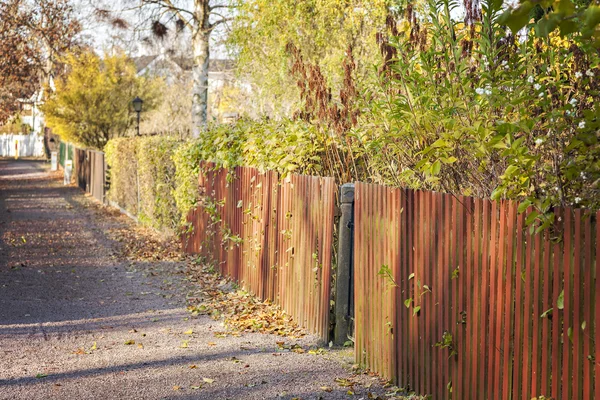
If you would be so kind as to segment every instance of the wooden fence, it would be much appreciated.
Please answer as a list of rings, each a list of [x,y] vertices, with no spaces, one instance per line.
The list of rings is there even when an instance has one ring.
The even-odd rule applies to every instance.
[[[221,273],[234,279],[256,296],[276,302],[301,325],[327,340],[329,329],[330,282],[335,196],[336,187],[332,178],[293,175],[281,180],[276,172],[261,173],[253,168],[238,167],[230,170],[216,167],[209,163],[202,163],[199,181],[202,198],[199,207],[188,215],[188,222],[194,228],[191,233],[184,235],[184,249],[189,253],[199,253],[213,261]]]
[[[85,191],[101,202],[104,202],[106,169],[104,153],[97,151],[80,149],[76,148],[74,152],[74,167],[78,186]]]
[[[556,211],[557,229],[532,235],[525,223],[529,211],[519,215],[516,203],[507,201],[498,202],[426,192],[417,192],[359,183],[356,187],[355,204],[355,247],[356,355],[357,361],[420,394],[431,394],[434,399],[530,399],[537,396],[556,399],[600,399],[600,306],[595,305],[600,292],[600,280],[596,273],[600,265],[600,214],[590,215],[581,209]]]

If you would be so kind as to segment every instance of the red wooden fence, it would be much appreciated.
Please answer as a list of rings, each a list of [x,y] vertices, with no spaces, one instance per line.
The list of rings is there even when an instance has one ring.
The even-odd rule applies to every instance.
[[[256,296],[276,302],[301,325],[326,340],[328,336],[329,322],[330,280],[335,197],[336,188],[333,179],[298,175],[292,175],[280,181],[277,172],[262,173],[253,168],[216,169],[212,163],[202,163],[199,183],[203,197],[200,206],[189,214],[188,221],[194,228],[192,232],[184,237],[184,247],[188,253],[199,253],[214,262],[221,273],[234,279]]]
[[[600,306],[596,306],[596,299],[600,294],[600,278],[596,274],[600,267],[600,214],[590,215],[584,211],[567,209],[556,212],[557,228],[533,236],[524,222],[529,212],[518,214],[516,203],[507,201],[498,202],[426,192],[418,192],[357,183],[355,195],[355,245],[356,357],[358,362],[397,381],[398,385],[421,394],[430,394],[435,399],[529,399],[539,396],[556,399],[600,399]]]

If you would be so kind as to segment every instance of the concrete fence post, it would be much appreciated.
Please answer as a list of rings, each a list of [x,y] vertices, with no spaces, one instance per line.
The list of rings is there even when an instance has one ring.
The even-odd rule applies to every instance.
[[[334,343],[337,345],[343,345],[348,339],[350,324],[352,316],[352,310],[354,302],[353,261],[354,207],[354,184],[345,184],[340,187],[340,210],[341,214],[339,222],[339,226],[337,267],[336,286]]]

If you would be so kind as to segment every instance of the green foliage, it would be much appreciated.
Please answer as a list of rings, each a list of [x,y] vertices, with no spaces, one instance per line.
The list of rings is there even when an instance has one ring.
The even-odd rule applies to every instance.
[[[280,116],[289,114],[290,107],[298,103],[298,91],[293,78],[289,74],[290,55],[286,50],[287,44],[292,43],[302,50],[305,60],[312,63],[318,63],[325,72],[329,84],[335,88],[340,87],[343,79],[343,71],[341,67],[348,45],[353,45],[356,54],[360,54],[358,69],[361,75],[366,74],[378,60],[378,49],[376,41],[376,33],[385,27],[389,0],[353,0],[341,2],[337,0],[307,0],[303,1],[285,0],[275,2],[266,0],[242,1],[237,11],[232,31],[228,38],[229,44],[237,58],[238,71],[257,86],[253,93],[253,101],[258,104],[259,112]]]
[[[590,0],[541,0],[534,1],[526,0],[520,2],[517,6],[508,8],[500,18],[499,22],[507,25],[514,34],[526,26],[534,27],[534,31],[537,36],[546,38],[556,30],[564,37],[574,33],[579,34],[581,38],[589,42],[596,47],[600,47],[600,7],[597,3],[592,5]],[[534,21],[529,20],[533,13]]]
[[[137,155],[137,168],[139,180],[139,189],[140,205],[138,217],[141,222],[160,230],[176,230],[179,224],[175,200],[173,193],[175,189],[176,173],[173,155],[180,142],[176,139],[168,137],[155,136],[138,138]]]
[[[447,331],[443,331],[442,339],[433,346],[445,349],[448,349],[450,353],[449,358],[453,357],[453,356],[458,354],[456,348],[456,346],[454,342],[453,337],[451,333]]]
[[[110,140],[105,147],[105,157],[110,177],[110,188],[107,194],[109,201],[115,202],[121,207],[133,215],[138,215],[138,196],[137,187],[138,183],[137,166],[137,158],[138,140],[130,138],[116,138]]]
[[[359,138],[359,146],[350,149],[366,168],[356,172],[356,177],[386,184],[484,197],[522,200],[521,213],[531,206],[535,211],[527,222],[541,230],[552,223],[554,205],[581,205],[591,208],[600,207],[600,149],[598,143],[600,107],[594,100],[600,94],[596,77],[600,73],[598,52],[577,37],[561,38],[555,33],[543,40],[531,35],[523,43],[511,38],[500,23],[500,3],[483,2],[483,18],[469,26],[451,19],[454,2],[430,1],[427,14],[416,16],[417,22],[399,24],[399,35],[392,39],[385,51],[394,60],[387,64],[386,71],[364,87],[361,96],[363,113],[355,127],[347,134]]]
[[[135,120],[135,113],[130,102],[136,95],[144,99],[144,110],[149,111],[156,107],[162,82],[161,80],[138,77],[134,63],[124,54],[105,55],[102,59],[93,52],[70,53],[65,56],[63,61],[69,69],[66,79],[56,80],[56,92],[50,96],[42,107],[48,126],[65,141],[99,149],[103,149],[109,139],[123,136]]]
[[[160,231],[173,231],[178,228],[180,220],[174,195],[176,182],[176,168],[172,157],[181,142],[173,137],[151,137],[119,138],[110,140],[106,147],[106,160],[109,167],[110,177],[110,187],[107,198],[137,217],[139,221]]]
[[[284,175],[291,172],[310,174],[321,174],[323,166],[321,162],[327,138],[322,135],[311,125],[291,120],[277,121],[252,121],[243,120],[231,125],[216,125],[201,133],[201,138],[183,143],[175,152],[173,157],[176,165],[176,186],[174,195],[179,215],[184,219],[189,210],[197,203],[199,165],[201,161],[208,161],[227,168],[238,166],[246,166],[255,167],[263,171],[275,170]]]

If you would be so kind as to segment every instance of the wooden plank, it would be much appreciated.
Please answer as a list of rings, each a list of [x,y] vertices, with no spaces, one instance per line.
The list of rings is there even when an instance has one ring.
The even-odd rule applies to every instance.
[[[400,202],[400,211],[398,224],[400,224],[400,261],[398,282],[401,282],[401,290],[397,299],[398,321],[398,326],[395,333],[399,340],[398,348],[401,364],[399,364],[400,371],[399,376],[399,382],[401,387],[409,387],[409,383],[408,366],[410,350],[408,346],[408,328],[406,307],[404,305],[404,300],[409,297],[408,292],[408,243],[408,229],[409,219],[407,218],[408,210],[407,196],[405,190],[399,190]]]
[[[481,246],[481,266],[482,274],[481,295],[482,303],[481,336],[482,349],[481,356],[481,364],[479,368],[479,385],[481,388],[481,394],[486,398],[491,398],[489,390],[489,380],[490,339],[489,332],[490,334],[489,319],[490,313],[489,309],[490,291],[490,254],[491,252],[490,213],[491,204],[489,200],[484,200],[482,204],[483,236]]]
[[[563,255],[564,293],[563,328],[562,326],[563,339],[562,392],[562,399],[567,400],[571,399],[571,393],[570,389],[571,385],[572,373],[570,360],[571,352],[570,342],[568,336],[568,330],[571,326],[570,322],[571,304],[571,293],[570,295],[571,281],[572,231],[571,222],[571,209],[565,209],[564,218],[564,240]]]
[[[540,309],[540,291],[541,281],[540,277],[541,247],[541,234],[535,234],[533,238],[534,242],[534,258],[533,281],[533,296],[532,300],[533,308],[532,320],[533,324],[531,335],[532,335],[531,380],[529,397],[536,397],[543,393],[539,393],[539,346],[539,325],[541,312]]]
[[[450,229],[451,217],[451,198],[447,195],[443,195],[444,205],[444,234],[444,270],[439,273],[446,273],[454,269],[451,264],[450,253],[450,241],[451,233]],[[450,300],[450,296],[451,290],[449,281],[445,278],[445,283],[441,289],[443,292],[443,308],[444,306],[443,322],[444,330],[451,334],[453,331],[450,316],[452,312]],[[451,385],[455,384],[451,380],[451,361],[449,357],[447,357],[444,363],[443,378],[447,389],[449,384]],[[446,399],[450,394],[446,388]]]
[[[436,223],[436,254],[437,258],[436,271],[436,279],[434,287],[434,293],[436,305],[436,324],[437,340],[441,341],[443,337],[444,326],[443,323],[443,314],[445,305],[443,303],[443,266],[444,268],[443,247],[444,232],[443,225],[443,195],[436,193],[435,195],[436,211],[435,215]],[[436,379],[435,384],[437,389],[434,394],[435,398],[441,399],[445,398],[445,383],[443,379],[443,365],[447,356],[440,347],[436,352]]]
[[[588,358],[592,353],[591,349],[593,340],[592,331],[594,323],[592,319],[592,309],[593,303],[592,299],[593,293],[593,284],[592,267],[593,269],[592,251],[594,244],[592,240],[591,221],[593,214],[588,212],[585,216],[584,225],[584,278],[583,282],[584,286],[584,298],[583,319],[585,323],[585,329],[582,330],[583,334],[583,352],[582,356],[583,362],[583,399],[591,399],[593,380],[591,368],[591,362]]]
[[[414,297],[414,281],[409,279],[410,274],[414,273],[414,242],[415,234],[414,217],[415,213],[414,200],[414,191],[410,190],[406,190],[407,201],[406,202],[408,211],[406,220],[407,224],[406,232],[407,234],[407,246],[406,251],[407,263],[404,270],[406,283],[406,299]],[[416,389],[414,361],[413,355],[415,347],[414,346],[415,340],[413,327],[414,325],[414,319],[412,318],[410,309],[406,308],[405,313],[407,326],[405,330],[407,337],[407,349],[410,349],[410,356],[407,356],[407,386],[412,390]]]
[[[497,263],[496,259],[497,251],[496,252],[498,237],[498,202],[492,202],[490,236],[491,234],[490,245],[490,282],[488,324],[489,328],[488,355],[488,374],[489,378],[488,389],[488,394],[492,399],[498,393],[494,385],[494,376],[497,372],[495,365],[496,350],[495,343],[496,329],[495,329],[497,297],[497,276],[496,271],[497,267]]]
[[[466,247],[466,258],[465,269],[468,273],[467,277],[466,296],[466,320],[464,341],[466,349],[465,354],[465,363],[468,370],[465,381],[464,396],[470,398],[477,395],[476,387],[477,383],[476,359],[477,355],[478,339],[476,335],[477,331],[478,321],[477,297],[474,282],[479,282],[477,272],[474,266],[474,233],[474,204],[472,198],[463,197],[466,216],[466,227],[465,231]]]
[[[464,384],[465,380],[469,375],[469,364],[465,362],[465,343],[464,332],[465,326],[462,322],[462,313],[466,310],[465,297],[465,288],[470,272],[468,268],[465,264],[465,252],[464,248],[465,214],[464,197],[460,196],[457,200],[457,210],[456,210],[458,229],[457,230],[457,258],[456,265],[462,273],[459,272],[458,279],[454,279],[458,287],[458,295],[455,312],[457,318],[456,331],[456,335],[458,347],[457,362],[456,366],[457,372],[458,385],[457,397],[466,398],[464,391]]]
[[[517,217],[516,239],[515,282],[515,305],[514,346],[514,362],[512,374],[513,378],[512,391],[512,399],[518,399],[519,397],[523,363],[519,360],[522,360],[523,330],[523,326],[522,322],[523,316],[523,281],[521,277],[524,272],[523,249],[525,240],[524,225],[524,214],[520,213]],[[524,317],[527,318],[526,312]]]
[[[553,246],[552,290],[552,305],[553,309],[552,314],[552,358],[551,381],[551,396],[555,399],[559,399],[560,377],[560,368],[561,364],[560,355],[560,312],[557,307],[557,304],[560,293],[560,287],[562,279],[561,268],[561,248],[558,240]],[[560,211],[556,208],[555,213],[555,223],[557,232],[561,232],[562,228]]]
[[[355,359],[355,363],[362,367],[364,363],[362,357],[364,347],[363,344],[363,338],[364,320],[362,308],[363,307],[364,291],[363,262],[362,258],[365,246],[363,242],[363,237],[362,214],[363,209],[362,198],[363,184],[356,181],[355,186],[354,213],[354,238],[353,242],[354,252],[354,281],[355,321],[354,325],[355,335],[355,344],[354,349]]]
[[[510,396],[512,381],[512,363],[514,347],[513,333],[514,305],[513,281],[515,280],[513,273],[514,267],[513,261],[515,232],[516,206],[514,202],[508,202],[507,228],[506,235],[507,239],[506,258],[506,266],[503,273],[505,277],[505,296],[504,319],[504,326],[503,335],[504,341],[502,349],[503,353],[502,393],[505,398]]]
[[[458,262],[457,237],[458,233],[457,212],[457,200],[455,196],[451,196],[451,201],[450,211],[451,225],[450,250],[450,267],[447,273],[449,274],[458,267]],[[458,283],[456,279],[450,281],[450,301],[449,305],[450,317],[450,332],[454,341],[457,339],[458,297]],[[450,378],[452,382],[453,394],[458,388],[458,373],[457,356],[450,357],[450,363],[451,373]]]
[[[551,392],[550,379],[551,364],[550,359],[551,344],[550,325],[550,318],[541,318],[540,314],[542,327],[541,340],[541,369],[540,367],[541,384],[540,393],[547,396]],[[551,250],[550,233],[547,229],[544,233],[544,242],[542,270],[543,275],[542,290],[542,305],[541,312],[544,313],[552,307],[551,302],[551,296],[550,292],[552,287],[552,283],[550,279],[551,262]]]
[[[581,244],[581,208],[575,209],[574,221],[575,223],[574,242],[573,280],[573,315],[572,336],[572,349],[573,365],[572,392],[571,399],[581,399],[580,386],[581,373],[583,368],[581,361],[581,317],[580,317],[583,306],[581,300],[581,293],[580,289],[582,284],[581,275],[581,255],[582,251]]]
[[[527,233],[525,235],[526,241],[525,264],[524,290],[525,298],[523,313],[524,328],[523,331],[523,355],[521,364],[522,364],[522,386],[521,399],[530,398],[530,386],[531,378],[530,374],[531,350],[531,345],[530,334],[532,323],[532,286],[533,276],[531,262],[532,262],[533,242],[532,236]],[[533,211],[530,207],[527,211],[527,216]]]
[[[431,295],[424,286],[431,287],[431,282],[430,278],[431,274],[431,232],[432,228],[431,223],[431,214],[432,192],[424,192],[423,203],[424,201],[424,219],[422,220],[424,236],[424,245],[423,249],[424,253],[423,274],[423,278],[421,290],[423,302],[423,306],[421,310],[422,314],[421,318],[424,326],[424,355],[425,373],[423,377],[425,384],[424,386],[425,390],[423,393],[432,394],[432,360],[431,356],[432,344],[431,329],[432,321],[431,316],[433,315],[432,308]]]
[[[471,382],[471,390],[469,396],[484,396],[484,389],[482,384],[479,379],[480,372],[484,358],[484,354],[483,350],[485,333],[483,332],[485,311],[482,306],[482,298],[483,276],[481,251],[482,231],[482,203],[481,199],[474,199],[472,204],[473,210],[473,226],[470,232],[473,244],[471,251],[472,257],[471,264],[473,271],[473,295],[474,303],[472,309],[472,316],[466,316],[473,319],[472,337],[471,366],[472,371]]]
[[[498,255],[498,261],[495,267],[496,287],[496,294],[493,324],[495,332],[494,339],[494,351],[493,355],[494,361],[494,391],[501,399],[501,366],[502,326],[503,315],[502,311],[503,307],[504,281],[503,272],[505,260],[505,242],[506,220],[506,204],[503,200],[500,204],[499,237],[499,242],[497,251]]]
[[[600,278],[599,274],[600,270],[600,210],[596,214],[596,238],[595,261],[595,269],[594,273],[595,281],[595,290],[594,294],[595,306],[594,313],[595,311],[594,336],[594,352],[596,361],[594,365],[595,373],[594,375],[595,379],[594,385],[595,393],[595,399],[600,399],[600,362],[598,362],[600,359],[600,328],[598,324],[600,324],[600,306],[598,303],[598,297],[600,293]]]

